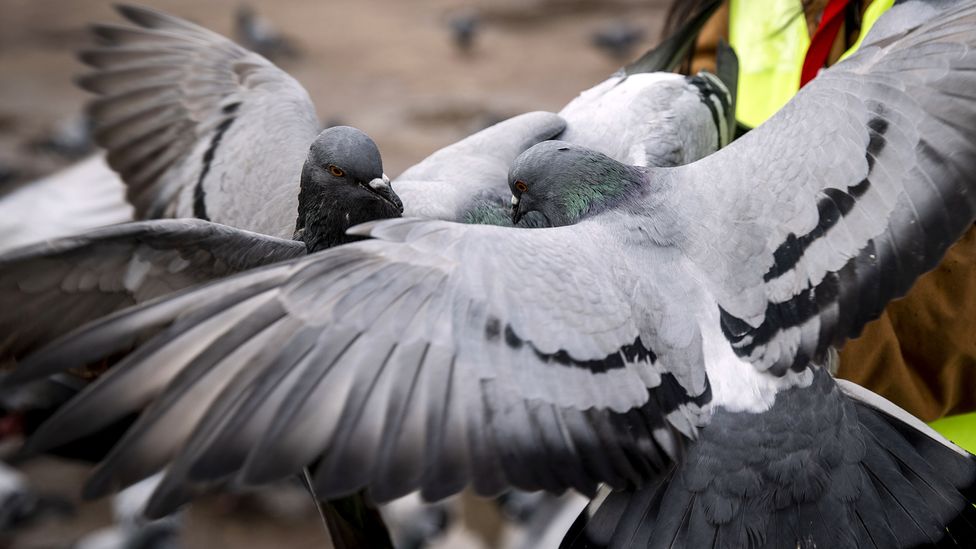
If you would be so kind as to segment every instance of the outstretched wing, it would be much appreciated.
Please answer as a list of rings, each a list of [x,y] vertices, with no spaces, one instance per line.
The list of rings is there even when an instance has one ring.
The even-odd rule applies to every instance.
[[[127,195],[139,218],[170,217],[195,217],[284,238],[293,232],[301,167],[319,127],[313,104],[300,84],[269,61],[202,27],[147,8],[120,5],[119,12],[136,26],[97,25],[92,30],[102,45],[81,53],[81,59],[96,70],[78,80],[83,88],[99,95],[88,107],[96,141],[108,150],[107,160],[128,185]]]
[[[0,294],[3,298],[0,316],[0,363],[15,360],[83,324],[117,310],[188,287],[228,276],[245,270],[304,255],[304,243],[269,237],[208,222],[192,220],[158,220],[123,224],[95,230],[79,235],[27,246],[0,256]]]
[[[405,216],[461,221],[476,221],[468,218],[480,204],[498,204],[508,209],[511,193],[508,184],[508,171],[517,156],[535,144],[552,138],[565,129],[565,121],[553,113],[539,111],[519,115],[493,125],[458,142],[441,149],[405,171],[393,181],[393,186],[403,202]]]
[[[935,266],[946,250],[973,223],[976,208],[976,8],[971,4],[953,6],[926,23],[918,20],[925,3],[911,2],[891,8],[857,54],[821,74],[769,121],[714,156],[672,172],[674,187],[684,190],[674,208],[696,217],[688,226],[695,232],[689,252],[703,267],[721,310],[723,331],[738,355],[779,374],[791,367],[803,368],[811,358],[859,333],[865,323],[878,316],[888,301],[904,294],[918,276]]]
[[[681,451],[684,438],[694,436],[710,392],[702,370],[667,365],[700,364],[699,344],[682,304],[671,310],[657,288],[641,282],[627,259],[634,254],[605,227],[592,223],[556,229],[524,230],[395,219],[374,225],[371,235],[381,239],[346,245],[106,318],[35,356],[22,370],[33,377],[103,357],[120,344],[169,326],[106,374],[34,436],[33,443],[39,449],[91,431],[153,401],[89,484],[90,496],[136,480],[174,460],[150,513],[165,512],[183,501],[193,483],[232,479],[251,484],[289,476],[315,461],[317,494],[328,499],[367,487],[381,502],[420,488],[431,499],[454,493],[470,482],[481,494],[494,494],[506,486],[557,491],[571,487],[591,494],[599,481],[622,487],[652,476]],[[670,314],[668,329],[653,329]],[[658,309],[632,305],[656,301]]]
[[[106,165],[102,155],[94,155],[89,158],[38,180],[22,184],[0,196],[0,253],[31,243],[61,237],[102,226],[131,221],[133,213],[132,208],[125,198],[125,186],[118,176]]]

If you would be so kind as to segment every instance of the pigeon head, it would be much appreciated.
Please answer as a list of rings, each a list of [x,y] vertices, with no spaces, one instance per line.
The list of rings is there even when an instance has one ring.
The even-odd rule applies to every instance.
[[[538,144],[523,152],[515,161],[509,173],[509,183],[512,194],[512,221],[517,224],[527,213],[535,211],[542,215],[549,226],[561,226],[575,223],[588,216],[605,210],[617,204],[622,199],[637,191],[643,179],[641,169],[618,162],[603,154],[577,145],[560,141],[547,141]]]
[[[302,173],[295,238],[304,241],[311,252],[357,239],[344,233],[351,226],[373,220],[401,216],[403,209],[402,203],[390,185],[389,178],[383,173],[382,160],[376,143],[362,131],[346,126],[336,126],[322,131],[311,145]]]

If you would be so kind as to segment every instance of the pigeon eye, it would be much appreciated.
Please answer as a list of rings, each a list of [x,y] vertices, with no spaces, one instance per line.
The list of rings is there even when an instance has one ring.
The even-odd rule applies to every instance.
[[[515,188],[520,192],[525,192],[528,190],[528,186],[524,181],[518,180],[515,183]]]
[[[342,169],[334,165],[330,165],[328,168],[331,174],[336,177],[342,177],[346,174],[345,173]]]

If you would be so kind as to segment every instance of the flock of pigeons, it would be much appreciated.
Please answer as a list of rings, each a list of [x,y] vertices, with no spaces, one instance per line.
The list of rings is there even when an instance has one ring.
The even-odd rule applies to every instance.
[[[880,19],[857,54],[822,73],[767,123],[733,142],[735,70],[686,77],[670,73],[710,13],[705,11],[674,37],[555,112],[518,115],[440,150],[390,182],[375,142],[354,127],[320,129],[314,107],[302,86],[268,60],[202,27],[147,8],[119,7],[129,24],[95,26],[100,45],[81,56],[94,69],[80,84],[96,95],[88,111],[108,165],[121,176],[129,209],[93,209],[94,224],[137,219],[52,239],[0,255],[0,363],[10,367],[0,389],[7,408],[46,412],[24,447],[24,456],[107,440],[84,495],[102,496],[161,472],[146,506],[146,516],[163,517],[204,492],[259,485],[301,475],[322,502],[354,496],[381,503],[415,492],[435,501],[468,487],[489,496],[509,489],[609,493],[585,510],[563,539],[566,547],[974,547],[976,535],[976,459],[882,398],[828,374],[829,354],[928,271],[976,217],[976,6],[969,2],[904,0]]]

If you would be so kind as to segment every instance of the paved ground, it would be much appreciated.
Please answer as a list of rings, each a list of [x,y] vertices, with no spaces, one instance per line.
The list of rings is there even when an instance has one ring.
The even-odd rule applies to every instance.
[[[323,120],[335,120],[362,128],[377,141],[391,176],[439,148],[497,119],[529,110],[557,110],[581,90],[603,79],[620,65],[589,46],[591,32],[621,19],[648,29],[639,51],[656,41],[666,0],[477,0],[464,3],[456,0],[270,0],[256,3],[258,10],[294,37],[306,55],[281,65],[307,87]],[[79,112],[86,95],[71,84],[72,77],[83,70],[71,52],[89,42],[83,26],[91,21],[119,21],[106,0],[0,0],[0,167],[14,168],[25,180],[52,171],[68,161],[56,155],[37,151],[29,144]],[[267,510],[216,497],[193,507],[184,539],[185,547],[322,547],[323,536],[316,518],[302,499],[279,494],[283,511],[270,517]],[[107,503],[84,504],[70,521],[48,521],[13,540],[14,548],[64,547],[79,536],[108,522]],[[224,34],[230,33],[237,0],[146,0],[153,6],[191,19]],[[87,469],[50,460],[31,464],[27,469],[40,488],[74,497]],[[471,54],[462,54],[451,47],[445,21],[464,6],[480,9],[486,22]]]

